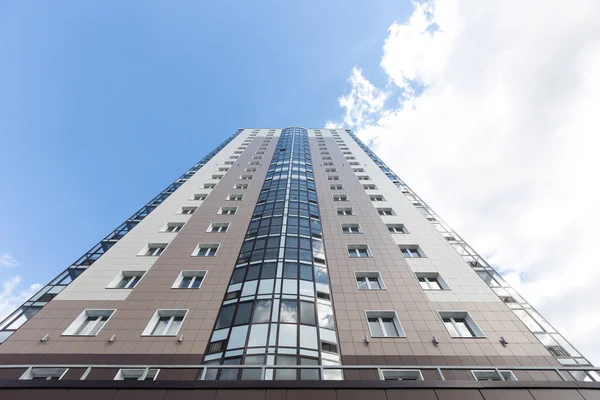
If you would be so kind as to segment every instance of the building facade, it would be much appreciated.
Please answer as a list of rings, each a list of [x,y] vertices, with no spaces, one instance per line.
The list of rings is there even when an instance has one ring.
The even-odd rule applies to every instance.
[[[63,272],[0,324],[0,394],[30,398],[46,393],[64,398],[88,395],[111,399],[138,394],[153,398],[299,397],[311,392],[319,397],[510,398],[600,398],[598,371],[513,289],[350,130],[291,127],[282,129],[240,129]]]

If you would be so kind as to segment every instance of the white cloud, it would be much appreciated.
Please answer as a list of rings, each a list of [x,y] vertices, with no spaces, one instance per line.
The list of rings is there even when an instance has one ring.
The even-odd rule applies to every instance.
[[[0,268],[10,268],[15,267],[19,265],[18,261],[12,256],[8,253],[3,253],[1,254],[0,255]]]
[[[503,271],[520,292],[593,362],[600,363],[600,347],[594,340],[600,333],[599,313],[595,304],[595,288],[600,277],[595,250],[600,222],[600,190],[596,184],[600,163],[600,140],[596,131],[600,125],[600,3],[593,0],[582,0],[573,5],[556,0],[540,2],[457,0],[433,0],[418,4],[408,21],[394,23],[384,44],[381,66],[390,83],[381,89],[372,85],[360,69],[354,68],[350,76],[351,92],[338,100],[344,109],[343,125],[353,128],[362,139],[373,144],[374,150],[463,237],[492,263]]]
[[[21,276],[14,276],[5,280],[1,283],[0,298],[0,321],[10,313],[13,311],[34,294],[41,289],[42,285],[38,284],[33,284],[28,287],[24,288],[21,287],[21,283],[22,279]]]

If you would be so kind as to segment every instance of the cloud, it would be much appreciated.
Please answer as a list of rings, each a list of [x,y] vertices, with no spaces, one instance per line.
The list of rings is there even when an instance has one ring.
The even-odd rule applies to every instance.
[[[413,3],[414,11],[407,21],[393,23],[383,47],[381,67],[388,80],[386,87],[375,87],[359,68],[353,68],[349,80],[350,92],[338,99],[344,113],[337,122],[328,122],[329,126],[344,125],[352,129],[456,230],[491,263],[560,331],[593,362],[600,363],[600,347],[592,339],[600,334],[599,313],[593,301],[600,275],[595,250],[600,222],[600,190],[596,182],[600,164],[600,140],[596,131],[600,125],[600,73],[600,3],[593,0],[581,0],[576,6],[555,0],[545,2],[542,8],[537,2],[457,0],[433,0],[423,3]]]
[[[0,321],[24,302],[41,289],[42,285],[38,284],[33,284],[25,288],[21,288],[22,277],[17,275],[2,281],[0,293]]]
[[[4,253],[0,254],[0,268],[10,268],[15,267],[19,265],[18,261],[8,253]]]

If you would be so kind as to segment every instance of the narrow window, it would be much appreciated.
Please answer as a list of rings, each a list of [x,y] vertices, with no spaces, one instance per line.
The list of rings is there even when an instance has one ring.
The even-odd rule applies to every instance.
[[[382,216],[390,216],[395,215],[392,209],[390,208],[377,208],[378,214]]]
[[[140,368],[138,369],[120,369],[114,379],[115,380],[135,380],[142,381],[146,380],[151,381],[155,380],[158,374],[159,370],[157,369],[150,369]]]
[[[131,289],[135,287],[141,279],[145,273],[145,271],[121,271],[117,276],[111,283],[108,287],[110,288],[123,289]]]
[[[417,272],[415,274],[421,286],[425,290],[448,290],[448,286],[442,278],[437,272],[430,273],[426,272]]]
[[[352,208],[338,208],[337,211],[337,215],[344,216],[348,216],[353,215],[353,211]]]

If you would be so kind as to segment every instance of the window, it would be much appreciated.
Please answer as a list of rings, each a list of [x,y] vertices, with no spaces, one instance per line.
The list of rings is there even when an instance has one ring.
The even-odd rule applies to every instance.
[[[181,309],[159,309],[154,314],[149,323],[142,334],[142,336],[176,336],[187,313],[187,310]]]
[[[376,201],[385,201],[385,198],[381,195],[373,195],[369,196],[370,200],[375,202]]]
[[[449,290],[449,288],[445,282],[442,278],[439,273],[435,272],[417,272],[415,274],[421,286],[425,290]]]
[[[471,337],[486,337],[471,317],[468,312],[462,311],[440,311],[439,314],[446,328],[452,337],[462,337],[466,338]]]
[[[216,186],[216,184],[212,183],[205,183],[203,186],[203,188],[208,189],[214,189]]]
[[[233,165],[234,163],[234,161],[230,161],[228,160],[223,163],[226,165]]]
[[[162,232],[176,233],[178,232],[183,228],[184,224],[183,222],[168,222],[166,226],[165,225],[161,231]]]
[[[93,309],[85,309],[63,333],[63,335],[92,336],[96,336],[116,310],[113,309],[105,310]]]
[[[477,381],[517,381],[517,379],[514,375],[511,370],[500,370],[497,372],[494,370],[471,370],[472,374]]]
[[[240,179],[245,180],[251,180],[253,177],[253,175],[241,175]]]
[[[197,207],[183,206],[179,212],[179,214],[187,215],[191,215],[196,211]]]
[[[345,195],[334,195],[333,198],[334,201],[348,201],[348,197]]]
[[[407,233],[407,232],[403,224],[387,224],[388,231],[392,234],[403,234]]]
[[[255,167],[246,167],[245,170],[247,172],[256,172],[257,170],[257,168]]]
[[[391,208],[377,208],[378,214],[382,216],[391,216],[395,214]]]
[[[232,201],[240,201],[242,200],[244,195],[242,194],[229,194],[229,197],[228,195],[227,200]]]
[[[419,246],[413,245],[408,246],[404,245],[400,245],[399,247],[403,257],[408,258],[421,258],[425,257],[421,250],[420,250]]]
[[[355,224],[342,224],[342,232],[348,234],[356,234],[361,233],[359,224],[353,223]]]
[[[114,379],[115,380],[138,380],[142,381],[147,380],[155,380],[158,374],[159,370],[157,369],[152,369],[141,368],[137,369],[120,369]]]
[[[368,245],[347,245],[347,248],[349,257],[354,258],[360,258],[371,257],[370,251],[369,250]]]
[[[219,247],[219,244],[199,244],[194,251],[192,255],[193,256],[198,256],[211,257],[215,256]]]
[[[356,166],[360,165],[360,163],[355,161],[351,162],[348,164],[351,166]]]
[[[18,379],[25,380],[60,380],[67,371],[67,368],[30,368]]]
[[[218,180],[222,179],[223,175],[212,175],[211,179]]]
[[[236,155],[233,155],[228,158],[232,159],[236,159],[240,158]]]
[[[331,190],[343,190],[343,185],[341,184],[331,184],[330,187]]]
[[[167,246],[167,244],[163,243],[159,244],[149,244],[143,249],[142,250],[138,255],[149,256],[160,256],[163,252]]]
[[[200,201],[206,200],[207,196],[206,194],[194,194],[191,200]]]
[[[246,183],[239,183],[234,185],[234,189],[247,189],[249,185]]]
[[[405,335],[401,325],[398,319],[395,311],[366,311],[366,315],[369,327],[371,337],[405,337]]]
[[[381,370],[381,380],[408,380],[410,381],[423,380],[422,374],[420,370]]]
[[[339,180],[339,176],[335,175],[337,176],[328,176],[327,179],[330,180]]]
[[[334,165],[333,162],[323,162],[323,165],[328,166]]]
[[[207,232],[216,233],[222,233],[227,232],[227,231],[229,227],[229,223],[212,223],[209,227],[207,231]]]
[[[353,211],[352,208],[338,208],[337,211],[337,215],[344,216],[348,216],[353,215]]]
[[[196,289],[200,287],[203,281],[207,271],[185,270],[186,271],[181,271],[177,278],[171,288],[192,289]]]
[[[332,173],[337,171],[336,168],[326,168],[325,171],[327,173]]]
[[[370,180],[370,177],[365,175],[361,175],[357,176],[358,180]]]
[[[145,271],[121,271],[115,278],[108,286],[108,288],[125,289],[130,289],[134,288],[144,275]]]
[[[355,278],[357,283],[358,289],[363,290],[376,290],[385,289],[384,285],[379,272],[355,272]]]
[[[219,210],[218,214],[229,215],[233,215],[236,213],[237,209],[237,207],[223,207]]]
[[[377,187],[373,184],[367,184],[363,185],[363,187],[365,190],[377,190]]]

